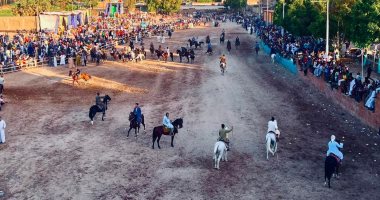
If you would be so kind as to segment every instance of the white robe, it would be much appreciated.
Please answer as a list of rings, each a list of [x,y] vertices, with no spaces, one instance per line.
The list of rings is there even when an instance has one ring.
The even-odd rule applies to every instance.
[[[2,143],[5,143],[5,132],[6,124],[4,120],[1,120],[0,123],[0,138]]]
[[[64,54],[60,56],[60,65],[65,65],[65,58],[66,56]]]
[[[370,95],[370,96],[365,104],[365,106],[371,109],[373,109],[375,104],[376,91],[374,90],[373,90]]]
[[[350,83],[349,95],[352,95],[352,91],[354,86],[355,86],[355,79],[353,79]]]
[[[273,131],[271,132],[277,133],[275,131],[278,129],[277,122],[276,120],[272,121],[269,121],[268,124],[268,128],[267,132]]]

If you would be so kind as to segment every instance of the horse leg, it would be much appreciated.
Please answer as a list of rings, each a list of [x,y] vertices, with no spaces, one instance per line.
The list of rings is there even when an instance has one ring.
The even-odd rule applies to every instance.
[[[174,147],[173,142],[174,138],[174,134],[171,138],[171,147]]]
[[[137,137],[137,126],[135,129],[135,137]]]
[[[104,121],[105,113],[106,112],[103,112],[102,117],[102,121]]]
[[[162,134],[158,135],[157,142],[158,148],[161,149],[159,142],[162,135],[160,135]]]
[[[156,140],[157,136],[153,133],[153,138],[152,143],[153,141],[152,148],[153,150],[154,148],[154,144]]]
[[[128,131],[127,137],[129,137],[129,134],[132,129],[131,125],[130,128]]]

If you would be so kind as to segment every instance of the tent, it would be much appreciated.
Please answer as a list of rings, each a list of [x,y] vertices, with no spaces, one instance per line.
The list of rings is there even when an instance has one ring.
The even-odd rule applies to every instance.
[[[111,0],[109,4],[108,2],[106,5],[105,15],[109,17],[115,17],[117,13],[118,14],[124,14],[123,0]]]
[[[89,11],[87,10],[75,10],[75,11],[53,12],[44,12],[39,15],[40,21],[39,19],[41,29],[46,30],[57,32],[59,28],[66,30],[69,28],[87,24],[89,23]]]

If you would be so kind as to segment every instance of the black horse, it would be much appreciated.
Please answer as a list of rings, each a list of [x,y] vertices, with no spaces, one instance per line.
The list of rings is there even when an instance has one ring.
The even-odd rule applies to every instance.
[[[95,116],[97,112],[101,112],[103,113],[102,117],[102,121],[104,121],[105,112],[108,108],[108,102],[112,100],[111,99],[110,96],[106,95],[105,96],[103,99],[103,104],[104,104],[103,108],[100,109],[98,105],[95,105],[91,106],[90,110],[89,111],[89,117],[91,121],[91,124],[93,124],[93,119]]]
[[[220,37],[220,44],[223,43],[224,45],[225,35],[223,32]]]
[[[196,50],[199,46],[201,49],[201,46],[204,42],[193,41],[190,39],[188,40],[190,47],[195,46]]]
[[[162,56],[163,56],[164,52],[165,51],[159,50],[155,50],[157,58],[158,58],[159,61]]]
[[[154,127],[153,132],[153,140],[152,149],[154,149],[154,144],[157,138],[158,149],[159,148],[160,150],[160,145],[159,143],[160,139],[163,134],[165,135],[169,135],[169,132],[164,132],[164,126],[157,126],[159,127]],[[172,134],[171,138],[171,147],[174,147],[173,142],[175,134],[178,133],[178,129],[182,128],[183,126],[183,119],[181,118],[177,119],[171,124],[174,126],[173,136]]]
[[[134,113],[132,111],[129,115],[130,127],[128,131],[127,137],[129,137],[129,134],[132,129],[135,129],[135,137],[137,137],[137,135],[139,132],[140,127],[140,123],[137,122],[137,119]],[[142,124],[144,128],[144,132],[145,130],[144,115],[142,113],[141,118],[142,118],[141,120],[141,124]]]
[[[189,53],[186,48],[181,49],[183,50],[179,50],[179,48],[176,52],[179,56],[181,64],[182,62],[182,58],[185,57],[186,57],[188,63],[189,62],[190,62],[189,56],[190,57]]]
[[[229,53],[230,53],[232,46],[231,47],[231,43],[228,39],[227,44],[227,49]]]
[[[339,172],[340,163],[340,159],[335,155],[331,153],[326,157],[325,162],[325,184],[328,184],[329,189],[331,187],[330,182],[331,178],[334,173],[338,176]],[[339,140],[335,140],[339,143],[340,143]]]

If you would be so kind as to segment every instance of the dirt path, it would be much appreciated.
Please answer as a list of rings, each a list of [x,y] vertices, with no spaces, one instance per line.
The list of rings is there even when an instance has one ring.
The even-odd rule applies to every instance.
[[[262,55],[254,56],[252,46],[254,39],[236,24],[225,23],[219,28],[199,28],[187,31],[175,32],[172,40],[168,40],[166,45],[173,50],[186,45],[186,39],[196,36],[203,40],[210,33],[215,52],[212,56],[203,55],[206,49],[196,51],[196,64],[165,63],[151,60],[136,64],[122,64],[109,62],[101,66],[82,68],[96,78],[85,85],[73,87],[66,78],[67,69],[57,68],[44,68],[6,75],[6,94],[10,102],[1,113],[7,124],[7,144],[0,146],[0,190],[5,191],[7,199],[326,199],[380,199],[379,184],[379,138],[374,131],[361,124],[346,112],[342,111],[312,88],[280,67],[268,63],[269,58]],[[345,160],[341,178],[332,180],[332,189],[323,187],[323,161],[328,139],[331,133],[344,138]],[[165,112],[170,112],[172,118],[184,117],[184,127],[175,139],[175,148],[170,148],[170,137],[162,137],[160,150],[151,150],[151,136],[152,128],[161,124],[162,117]],[[212,150],[221,122],[235,128],[231,135],[232,149],[229,153],[229,163],[222,162],[220,172],[212,168]],[[265,157],[264,140],[267,122],[272,115],[277,118],[282,134],[278,154],[266,161]],[[147,133],[141,131],[136,139],[132,137],[126,138],[127,117],[135,102],[141,103],[147,126]],[[88,107],[93,104],[96,91],[109,94],[112,98],[106,119],[103,123],[98,116],[93,127],[88,122]],[[227,55],[228,63],[227,73],[222,77],[218,65],[218,57],[227,50],[219,44],[218,37],[224,27],[227,39],[233,41],[239,35],[242,44],[240,53],[234,49]],[[154,39],[145,41],[149,44]]]

